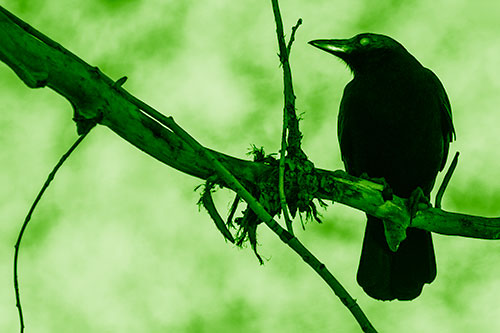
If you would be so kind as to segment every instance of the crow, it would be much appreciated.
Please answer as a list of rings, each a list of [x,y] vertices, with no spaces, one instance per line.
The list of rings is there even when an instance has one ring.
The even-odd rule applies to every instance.
[[[437,76],[430,70],[422,66],[400,43],[388,36],[370,33],[361,33],[349,39],[321,39],[310,41],[309,44],[334,55],[344,61],[353,73],[353,79],[345,86],[338,117],[338,137],[342,159],[348,173],[358,177],[383,178],[395,195],[404,198],[412,198],[417,191],[423,194],[423,198],[428,201],[438,173],[445,166],[450,144],[456,137],[452,119],[451,106],[444,88]],[[436,276],[436,261],[430,232],[409,227],[406,238],[395,252],[391,251],[386,242],[382,220],[367,214],[367,221],[357,276],[358,283],[370,297],[380,300],[412,300],[420,295],[424,284],[432,282]]]

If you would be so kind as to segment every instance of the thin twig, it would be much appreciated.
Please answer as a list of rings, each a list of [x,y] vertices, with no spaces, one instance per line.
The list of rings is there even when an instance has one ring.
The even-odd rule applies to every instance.
[[[282,20],[279,8],[278,0],[271,0],[276,26],[276,30],[280,54],[280,60],[283,68],[284,90],[284,101],[285,105],[284,109],[283,126],[282,142],[280,154],[279,191],[282,210],[286,212],[286,203],[284,191],[284,164],[285,130],[288,130],[288,153],[291,155],[305,155],[300,148],[301,136],[298,126],[298,121],[295,112],[295,96],[293,91],[292,78],[289,62],[289,56],[294,38],[295,32],[302,22],[301,18],[292,29],[292,34],[288,46],[285,45]],[[361,309],[339,282],[328,272],[327,276],[322,275],[320,270],[316,270],[330,286],[336,294],[352,313],[364,332],[377,332],[371,324]],[[287,216],[285,212],[284,214],[287,226],[291,231],[291,222],[286,221]],[[292,237],[292,240],[296,240],[301,245],[297,238]],[[304,260],[312,266],[308,260]],[[273,226],[268,226],[274,230]],[[302,252],[297,252],[300,256]],[[305,251],[309,252],[305,247]],[[318,260],[313,257],[316,262]]]
[[[287,47],[288,58],[290,57],[291,49],[293,43],[295,39],[295,35],[296,31],[302,23],[302,18],[299,18],[295,26],[292,27],[292,31],[291,34]]]
[[[287,139],[286,141],[287,133],[287,128],[288,120],[287,113],[285,110],[283,113],[283,122],[282,133],[280,154],[279,167],[279,181],[278,185],[280,202],[281,210],[283,213],[283,215],[288,232],[290,232],[293,236],[293,228],[291,219],[288,211],[285,190],[284,186],[285,170],[285,160],[287,144]]]
[[[280,12],[275,10],[274,4],[273,9],[277,27],[277,36],[280,53],[280,60],[283,69],[284,87],[284,98],[283,119],[279,169],[279,181],[278,185],[281,210],[283,214],[287,230],[293,235],[292,221],[288,211],[284,185],[285,171],[285,158],[288,146],[287,142],[290,138],[289,135],[293,132],[289,129],[297,122],[295,114],[295,97],[293,92],[293,88],[291,76],[291,70],[289,64],[289,56],[296,31],[302,22],[300,18],[297,23],[292,29],[290,40],[287,48],[285,45],[283,29]]]
[[[159,155],[153,146],[162,140],[168,143],[160,148],[170,151],[175,151],[178,158],[184,158],[184,154],[191,156],[190,152],[173,150],[169,147],[178,147],[168,140],[174,140],[170,137],[158,135],[147,137],[152,129],[145,127],[149,120],[141,115],[133,118],[129,113],[120,113],[114,104],[110,105],[111,111],[107,113],[104,125],[110,128],[135,146],[163,162],[183,172],[191,174],[201,178],[206,177],[212,170],[194,163],[192,168],[181,168],[163,155]],[[427,225],[422,224],[414,225],[423,229],[448,235],[458,235],[488,239],[500,239],[500,218],[487,218],[462,214],[446,212],[436,209],[429,209],[416,216],[413,222],[420,221],[431,222]],[[374,196],[375,191],[368,189],[366,180],[357,180],[361,182],[357,184],[355,179],[338,170],[334,172],[317,169],[319,180],[328,180],[320,187],[319,196],[322,198],[336,201],[376,215],[381,209],[374,209],[381,201],[379,196]],[[47,50],[41,45],[37,53],[33,53],[20,63],[30,62],[30,64],[47,64],[50,70],[62,73],[70,73],[63,82],[74,83],[79,76],[72,72],[74,68],[72,62],[86,63],[81,59],[75,56],[66,49],[61,50],[69,60],[70,68],[62,68],[61,62],[53,63],[47,62]],[[82,102],[78,97],[83,98],[88,95],[88,88],[94,88],[98,79],[94,79],[81,88],[83,93],[76,96],[60,89],[63,85],[59,82],[50,81],[53,85],[55,91],[72,102]],[[36,38],[31,41],[22,40],[23,44],[18,43],[14,40],[8,40],[18,47],[16,52],[25,54],[34,48]],[[143,144],[137,137],[144,139],[144,137],[154,139],[153,143]],[[255,170],[246,178],[243,175],[240,179],[255,179]],[[141,134],[136,137],[123,135],[132,131]],[[123,119],[110,117],[112,115],[123,115]],[[25,73],[41,67],[32,65],[34,69],[25,70]],[[11,14],[6,11],[0,5],[0,10],[6,14]],[[222,158],[229,156],[215,152]],[[100,79],[112,80],[103,75]],[[343,174],[339,179],[334,174]],[[403,210],[405,206],[401,204],[399,209]],[[12,64],[6,63],[12,68],[16,69]],[[2,43],[2,50],[4,46],[8,43]],[[252,164],[244,164],[250,168]],[[160,133],[171,132],[166,130]],[[390,214],[386,216],[390,220]],[[158,120],[156,116],[151,117]],[[2,35],[2,40],[6,39]],[[142,108],[146,114],[146,109]],[[372,201],[372,197],[377,199]],[[335,186],[331,184],[340,184]]]
[[[459,152],[456,152],[456,153],[447,171],[439,189],[436,196],[435,203],[435,207],[437,208],[441,208],[441,202],[445,191],[454,171],[456,167],[458,162]]]
[[[288,118],[288,122],[287,126],[288,130],[288,146],[287,148],[288,152],[297,155],[301,153],[300,144],[301,136],[298,125],[298,120],[295,113],[295,97],[293,89],[291,69],[289,63],[288,50],[284,38],[283,25],[277,1],[272,0],[272,4],[276,27],[276,31],[279,50],[279,55],[283,70],[284,92],[284,108]]]
[[[293,236],[293,228],[291,219],[288,210],[284,185],[285,171],[285,162],[287,146],[287,138],[289,123],[289,118],[286,106],[283,110],[283,117],[282,132],[280,156],[279,167],[279,193],[281,210],[282,210],[287,229]],[[295,38],[295,33],[303,20],[299,18],[296,25],[292,27],[292,31],[287,48],[287,52],[285,56],[280,55],[280,61],[282,62],[283,68],[285,68],[283,62],[288,62],[292,44]],[[286,98],[290,95],[285,94],[285,106],[291,104],[294,111],[295,109],[293,98],[291,101]],[[293,92],[292,80],[290,76],[290,80],[284,80],[284,84],[290,84],[288,90]],[[278,39],[281,37],[278,33]],[[284,41],[284,37],[282,36]]]
[[[201,198],[201,202],[207,211],[214,222],[217,228],[222,234],[226,240],[229,240],[234,245],[235,241],[232,235],[228,229],[225,222],[222,219],[217,210],[212,197],[211,190],[213,186],[213,183],[209,183],[207,182]]]
[[[120,87],[115,87],[114,91],[120,91],[122,97],[143,111],[138,112],[127,103],[113,95],[110,90],[114,81],[94,67],[78,65],[86,62],[58,44],[62,55],[56,54],[47,43],[47,38],[38,31],[38,38],[30,38],[25,30],[17,32],[19,25],[12,22],[24,22],[0,6],[0,22],[4,15],[8,15],[12,21],[2,23],[0,31],[0,52],[3,56],[7,55],[8,59],[2,59],[18,76],[22,80],[26,83],[26,76],[35,77],[40,73],[52,73],[46,77],[48,86],[58,94],[66,98],[74,105],[95,105],[95,115],[99,112],[100,102],[105,103],[109,110],[103,114],[103,120],[100,124],[107,127],[133,145],[163,163],[184,173],[206,180],[213,172],[212,166],[205,161],[198,161],[192,150],[183,145],[183,141],[166,128],[155,123],[153,119],[161,123],[158,119],[164,116],[152,109]],[[378,189],[374,191],[366,187],[367,181],[350,176],[341,170],[332,171],[314,168],[315,178],[320,185],[315,195],[316,198],[338,202],[383,219],[391,220],[393,213],[383,213],[386,205],[376,184],[370,184]],[[500,239],[500,218],[490,218],[443,211],[439,209],[429,209],[424,212],[417,212],[411,226],[440,234],[485,239]],[[252,183],[271,170],[273,166],[242,160],[223,153],[211,150],[240,180]],[[70,87],[78,86],[82,81],[89,82],[76,90]],[[403,211],[406,206],[401,200],[398,210]],[[109,88],[104,87],[101,82],[108,83]],[[47,59],[57,59],[57,61],[47,61]],[[39,44],[38,39],[46,42]],[[14,63],[10,59],[17,59]],[[89,101],[89,95],[93,100]]]
[[[180,127],[175,122],[172,117],[166,117],[169,128],[180,137],[200,155],[204,157],[211,162],[219,177],[223,179],[227,186],[235,190],[240,197],[244,199],[256,215],[286,244],[290,247],[312,268],[313,268],[330,287],[357,320],[364,332],[377,332],[367,318],[359,306],[333,275],[329,272],[325,265],[322,263],[294,236],[281,227],[276,221],[265,209],[218,160],[214,156],[210,151],[202,146],[192,137]]]
[[[23,235],[27,227],[33,213],[37,205],[59,169],[71,154],[78,146],[83,140],[89,132],[89,130],[80,136],[60,159],[56,165],[50,173],[40,191],[34,201],[23,223],[18,236],[17,240],[15,244],[14,261],[13,274],[14,272],[14,285],[16,300],[16,306],[18,309],[19,318],[20,322],[20,333],[24,332],[24,323],[22,307],[20,297],[18,277],[18,261],[19,251]]]
[[[228,218],[227,219],[226,225],[229,227],[232,227],[233,225],[233,219],[234,215],[236,212],[240,199],[240,198],[236,193],[236,195],[231,206]]]

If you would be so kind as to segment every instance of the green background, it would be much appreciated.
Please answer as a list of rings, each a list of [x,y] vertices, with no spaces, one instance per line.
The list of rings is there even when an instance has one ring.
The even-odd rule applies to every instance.
[[[66,164],[42,200],[23,241],[20,262],[20,282],[28,332],[359,332],[356,321],[320,278],[265,227],[259,228],[260,253],[269,260],[261,267],[249,248],[239,249],[225,242],[205,212],[195,206],[200,194],[192,191],[201,181],[157,162],[103,127],[96,128]],[[8,0],[2,5],[114,79],[127,75],[126,89],[176,121],[206,146],[244,159],[251,143],[277,152],[281,132],[282,86],[270,1],[51,1]],[[287,33],[300,16],[305,21],[297,33],[291,58],[298,112],[302,114],[303,147],[316,166],[333,170],[342,168],[336,136],[336,116],[342,90],[352,74],[339,61],[305,43],[316,38],[345,38],[366,31],[390,34],[440,77],[452,102],[458,141],[451,145],[451,155],[458,149],[462,156],[443,203],[446,210],[489,216],[500,216],[499,150],[500,61],[499,6],[487,1],[426,0],[422,1],[294,1],[280,3]],[[324,212],[324,224],[309,223],[297,236],[326,264],[357,301],[380,332],[498,332],[500,328],[500,255],[498,242],[434,235],[439,270],[437,278],[414,302],[378,302],[367,297],[355,282],[364,226],[364,214],[336,203]],[[0,220],[0,332],[15,332],[18,328],[12,280],[13,245],[24,216],[51,168],[76,137],[70,104],[50,89],[29,90],[6,65],[0,65]],[[221,191],[216,197],[221,211],[226,210],[232,195]]]

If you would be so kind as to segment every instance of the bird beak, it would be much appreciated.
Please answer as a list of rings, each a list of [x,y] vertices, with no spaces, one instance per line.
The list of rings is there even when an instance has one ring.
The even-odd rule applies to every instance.
[[[346,39],[317,39],[319,40],[314,40],[307,42],[311,45],[327,52],[335,55],[341,58],[351,52],[352,48],[350,44],[350,40]]]

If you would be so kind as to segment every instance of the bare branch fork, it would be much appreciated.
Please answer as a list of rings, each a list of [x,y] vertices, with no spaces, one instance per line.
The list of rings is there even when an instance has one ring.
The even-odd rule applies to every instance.
[[[315,270],[332,289],[342,302],[350,311],[364,332],[377,332],[359,306],[346,290],[326,268],[324,264],[320,263],[299,241],[293,234],[291,221],[288,215],[286,198],[284,185],[285,173],[285,150],[286,148],[290,166],[302,171],[297,172],[296,182],[299,183],[299,179],[307,179],[304,183],[309,185],[298,189],[297,198],[302,191],[305,202],[297,204],[299,211],[309,211],[314,205],[312,201],[313,197],[307,195],[318,185],[313,182],[312,186],[307,180],[308,176],[314,175],[314,167],[300,147],[302,135],[300,132],[295,110],[295,102],[296,96],[294,95],[289,58],[296,31],[302,22],[302,18],[298,20],[297,24],[293,27],[288,46],[285,43],[282,20],[279,8],[278,0],[271,0],[275,19],[280,61],[283,68],[284,98],[283,125],[279,169],[279,190],[280,202],[291,241],[295,241],[299,246],[295,246],[290,242],[281,239],[294,249],[304,260],[310,266]],[[292,208],[293,216],[297,208]],[[317,215],[314,209],[312,214]],[[276,232],[272,226],[267,225]]]
[[[254,197],[254,189],[263,194],[262,184],[276,184],[276,165],[265,159],[250,161],[239,159],[202,147],[173,121],[173,117],[166,117],[125,91],[121,86],[124,82],[123,78],[115,82],[107,76],[6,10],[0,6],[0,60],[6,63],[29,88],[37,88],[47,86],[66,98],[73,107],[79,133],[85,133],[85,127],[94,122],[104,125],[141,150],[162,162],[182,172],[204,179],[216,176],[216,182],[233,190],[244,199],[261,221],[265,222],[278,236],[303,258],[333,289],[337,281],[315,257],[291,234],[285,230],[272,218],[280,210],[273,207],[265,209],[266,202]],[[380,218],[390,221],[403,231],[410,222],[405,200],[394,196],[393,200],[385,201],[382,195],[383,186],[364,179],[355,178],[340,170],[330,171],[316,168],[310,163],[305,165],[312,170],[302,170],[300,174],[304,175],[313,190],[301,206],[304,210],[311,198],[331,200],[353,207]],[[447,212],[440,209],[427,207],[417,212],[410,226],[442,234],[488,239],[500,239],[500,218],[490,218]],[[300,133],[297,128],[298,135],[292,136],[294,122],[288,118],[286,124],[288,135],[287,151],[291,156],[291,150],[298,147],[295,157],[300,156]],[[293,214],[297,208],[297,196],[287,185],[285,201]],[[362,317],[362,311],[346,296],[338,295],[353,313],[359,311],[358,316]],[[290,168],[302,165],[292,163],[283,177],[283,185],[295,177]],[[284,33],[276,1],[272,1],[277,25],[281,23],[281,37]],[[283,38],[280,43],[280,59],[288,58],[293,32],[288,47],[282,52]],[[294,106],[293,111],[283,117],[295,117]],[[285,111],[288,105],[285,95]],[[285,165],[292,159],[286,158]]]
[[[170,130],[140,110],[133,102],[144,104],[116,85],[114,81],[100,71],[97,67],[93,67],[0,6],[0,60],[7,64],[28,87],[35,88],[47,86],[66,98],[78,112],[81,119],[99,119],[98,123],[109,128],[124,139],[144,152],[164,163],[184,173],[203,179],[207,179],[216,173],[212,165],[203,159],[199,159],[194,150]],[[340,170],[332,171],[315,168],[315,178],[319,186],[313,197],[333,201],[347,205],[383,219],[397,219],[404,220],[404,214],[397,214],[393,211],[404,211],[406,200],[394,196],[394,200],[384,201],[381,194],[383,186],[365,179],[353,177]],[[429,208],[418,212],[411,226],[441,234],[487,239],[500,239],[500,218],[491,218],[448,212],[438,209]],[[274,168],[264,161],[255,162],[232,157],[223,153],[210,150],[225,167],[245,186],[256,184]],[[157,118],[166,117],[155,111]]]

